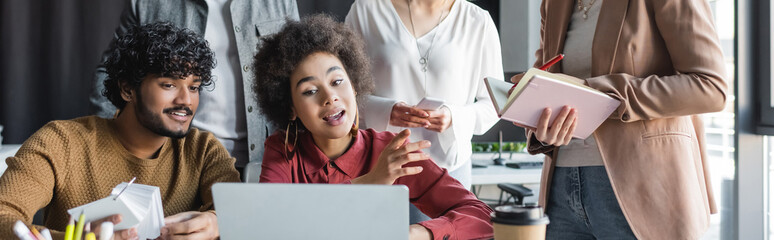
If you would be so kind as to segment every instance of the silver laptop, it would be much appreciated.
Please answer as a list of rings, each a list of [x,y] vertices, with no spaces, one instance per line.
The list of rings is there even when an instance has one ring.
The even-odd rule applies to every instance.
[[[333,184],[276,184],[244,183],[218,183],[212,186],[212,190],[221,238],[225,240],[254,239],[330,239],[344,240],[346,239],[361,240],[365,239],[380,240],[408,239],[409,218],[408,213],[408,189],[404,186]]]

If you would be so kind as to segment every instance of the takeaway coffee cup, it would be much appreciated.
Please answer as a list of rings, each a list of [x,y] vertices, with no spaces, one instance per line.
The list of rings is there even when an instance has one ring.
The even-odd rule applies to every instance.
[[[549,218],[545,215],[542,207],[535,205],[504,205],[496,207],[494,212],[491,214],[493,223],[495,240],[545,240],[546,226],[549,222]]]

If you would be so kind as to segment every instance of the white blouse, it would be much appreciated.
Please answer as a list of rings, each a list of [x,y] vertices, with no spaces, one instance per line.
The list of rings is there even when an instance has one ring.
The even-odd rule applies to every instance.
[[[390,0],[358,0],[352,6],[345,22],[364,37],[368,54],[371,59],[376,89],[360,111],[365,126],[381,131],[400,132],[403,128],[389,125],[390,115],[393,105],[399,102],[415,105],[425,96],[442,99],[451,113],[452,124],[450,128],[440,134],[423,128],[412,128],[411,141],[428,140],[433,144],[430,148],[423,151],[431,156],[438,165],[452,171],[469,162],[472,153],[470,140],[473,134],[484,134],[498,119],[482,79],[487,76],[503,79],[503,72],[500,41],[496,28],[488,12],[464,0],[455,0],[448,15],[437,27],[417,39],[411,34],[411,30],[404,25]],[[430,47],[426,73],[422,71],[420,56],[425,54]]]

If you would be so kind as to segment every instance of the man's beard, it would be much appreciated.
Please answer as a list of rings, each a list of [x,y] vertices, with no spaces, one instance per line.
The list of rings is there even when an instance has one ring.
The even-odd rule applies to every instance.
[[[142,126],[151,131],[161,136],[169,137],[175,139],[182,138],[186,136],[192,125],[190,122],[188,128],[184,130],[178,131],[174,131],[169,129],[165,127],[160,115],[154,113],[144,104],[142,95],[137,90],[137,103],[135,106],[136,117],[138,121]],[[163,113],[179,110],[184,110],[193,117],[192,111],[187,107],[181,107],[168,108],[163,110]]]

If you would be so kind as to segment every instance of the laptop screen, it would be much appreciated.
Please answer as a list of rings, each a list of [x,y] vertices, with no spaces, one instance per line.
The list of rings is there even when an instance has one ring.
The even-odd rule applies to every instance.
[[[285,184],[241,183],[216,183],[212,190],[221,238],[226,240],[235,239],[388,239],[408,239],[409,218],[408,213],[408,190],[405,186],[332,184]]]

